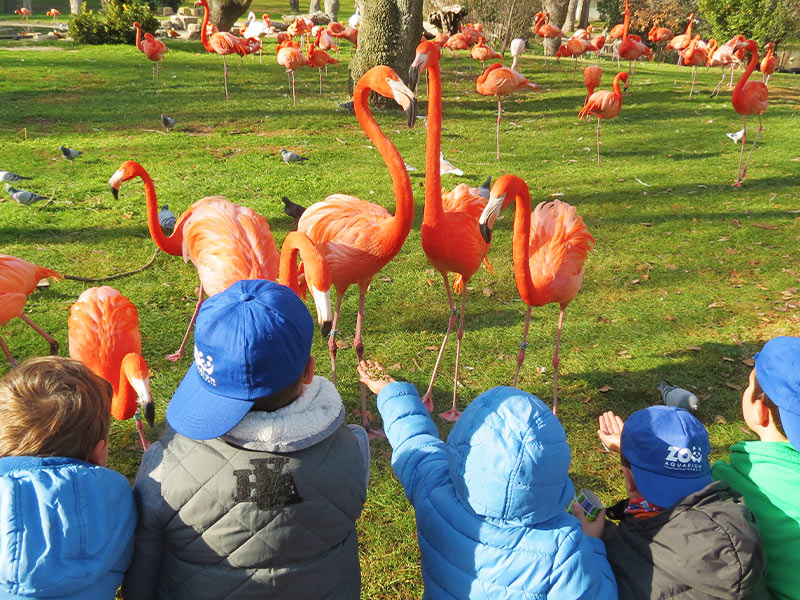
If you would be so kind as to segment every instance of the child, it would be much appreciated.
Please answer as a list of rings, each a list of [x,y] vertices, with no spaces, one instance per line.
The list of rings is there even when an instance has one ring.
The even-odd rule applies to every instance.
[[[712,477],[724,481],[743,494],[746,503],[756,516],[763,541],[768,565],[767,584],[772,596],[780,599],[797,598],[800,593],[800,571],[797,567],[797,552],[800,547],[800,442],[800,337],[779,337],[768,341],[755,358],[755,366],[749,377],[749,384],[742,396],[742,412],[746,425],[759,436],[760,440],[738,442],[730,448],[729,462],[719,461],[712,466]]]
[[[369,462],[368,441],[364,429],[344,425],[345,410],[334,385],[325,378],[314,376],[315,360],[310,354],[315,324],[303,302],[288,288],[266,280],[240,281],[203,302],[195,328],[194,361],[170,402],[166,416],[171,428],[145,454],[133,489],[140,515],[134,558],[122,588],[125,599],[171,598],[192,600],[249,598],[356,599],[360,597],[360,575],[355,522],[365,502]]]
[[[763,549],[753,516],[738,493],[723,482],[712,482],[708,457],[710,446],[708,435],[703,425],[688,411],[670,406],[652,406],[633,413],[624,424],[614,413],[606,413],[600,417],[600,438],[611,451],[621,451],[621,469],[628,495],[619,526],[603,520],[587,523],[579,513],[585,531],[602,534],[608,558],[617,580],[620,600],[636,600],[644,598],[727,599],[746,599],[767,598]]]
[[[393,449],[392,466],[415,510],[426,599],[516,598],[617,599],[617,589],[600,540],[583,535],[579,522],[565,511],[574,498],[574,488],[568,474],[571,457],[564,430],[547,406],[534,396],[512,387],[496,387],[480,395],[467,407],[444,444],[412,384],[392,381],[380,364],[367,361],[359,365],[360,380],[378,395],[377,404],[383,418],[386,435]]]
[[[0,598],[98,599],[113,600],[131,559],[136,515],[130,485],[123,476],[106,468],[112,387],[79,362],[62,357],[28,359],[0,380],[0,511],[3,521],[0,525]]]

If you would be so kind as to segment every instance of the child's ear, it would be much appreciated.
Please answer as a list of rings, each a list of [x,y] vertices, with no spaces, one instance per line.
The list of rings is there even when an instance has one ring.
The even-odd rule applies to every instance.
[[[108,446],[108,440],[99,440],[87,458],[87,462],[91,463],[98,466],[105,467],[107,466],[109,449]]]
[[[314,376],[316,363],[314,357],[310,355],[304,374],[303,384],[310,384],[312,381]]]
[[[756,423],[762,427],[766,428],[770,425],[771,415],[769,408],[765,402],[760,398],[754,398],[751,408],[753,412],[753,416]]]

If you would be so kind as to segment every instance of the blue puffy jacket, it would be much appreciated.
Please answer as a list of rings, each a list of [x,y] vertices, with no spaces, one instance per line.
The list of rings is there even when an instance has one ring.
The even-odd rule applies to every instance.
[[[65,458],[0,457],[0,599],[46,598],[56,600],[112,600],[132,557],[136,515],[130,483],[119,473],[78,460]]]
[[[393,450],[392,466],[415,509],[426,599],[585,599],[600,600],[617,598],[617,587],[601,540],[585,536],[576,518],[565,512],[575,493],[568,472],[571,456],[563,427],[545,404],[534,396],[512,387],[498,387],[481,394],[464,411],[445,444],[438,437],[437,431],[412,384],[398,382],[387,385],[378,396],[378,407],[383,418],[385,431]]]

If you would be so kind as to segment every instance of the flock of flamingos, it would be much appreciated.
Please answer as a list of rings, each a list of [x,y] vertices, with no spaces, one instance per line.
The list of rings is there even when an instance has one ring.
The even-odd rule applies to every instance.
[[[177,220],[170,236],[159,225],[157,194],[152,180],[141,164],[126,160],[108,181],[116,198],[123,183],[137,177],[143,181],[149,232],[160,251],[192,261],[201,281],[197,305],[179,351],[166,357],[174,362],[181,356],[204,296],[218,293],[239,279],[265,278],[283,283],[300,295],[312,294],[322,335],[327,336],[333,377],[336,383],[337,328],[343,295],[351,285],[358,285],[359,299],[354,345],[359,361],[364,353],[362,334],[365,299],[372,277],[400,251],[412,226],[414,211],[413,191],[406,166],[396,147],[376,123],[367,102],[370,91],[395,100],[409,115],[411,124],[416,113],[416,95],[389,66],[376,66],[365,73],[354,88],[353,109],[360,125],[385,162],[391,176],[396,207],[394,216],[381,205],[338,193],[303,210],[296,231],[287,235],[279,250],[266,219],[252,209],[229,202],[225,197],[206,197],[192,204]],[[470,25],[453,35],[420,42],[408,76],[413,88],[424,69],[428,82],[424,216],[420,240],[429,262],[441,275],[451,313],[424,402],[431,412],[433,388],[442,355],[458,320],[452,407],[439,415],[450,422],[458,419],[457,390],[460,351],[464,332],[467,284],[487,258],[494,222],[501,210],[514,204],[512,256],[517,289],[527,308],[514,385],[524,359],[531,308],[557,302],[560,309],[553,362],[554,378],[553,412],[557,411],[559,348],[565,308],[578,293],[583,280],[583,264],[595,241],[573,206],[558,200],[543,202],[533,209],[527,184],[515,175],[502,175],[487,191],[462,184],[443,194],[440,167],[442,108],[441,48],[471,51],[472,57],[483,62],[500,56],[485,44],[481,25]],[[135,418],[143,446],[147,446],[140,415],[153,425],[154,411],[135,307],[120,291],[106,286],[86,289],[72,306],[68,322],[70,354],[113,384],[112,414],[119,419]],[[739,35],[721,46],[692,37],[692,15],[685,34],[674,36],[662,27],[650,30],[650,40],[678,51],[683,65],[736,66],[750,51],[750,61],[732,93],[733,107],[744,116],[764,113],[768,96],[766,83],[748,80],[758,63],[758,44]],[[57,341],[23,314],[24,303],[43,278],[61,279],[59,273],[12,256],[0,255],[0,326],[18,316],[49,342],[52,354],[58,351]],[[316,28],[300,19],[278,41],[277,60],[291,72],[300,66],[323,67],[337,62],[324,51],[333,47],[332,36],[357,41],[357,27]],[[498,98],[497,157],[502,98],[517,90],[538,88],[515,69],[525,43],[518,39],[510,45],[514,59],[511,69],[495,62],[476,78],[477,92]],[[623,101],[620,86],[632,80],[627,71],[614,77],[613,91],[593,91],[600,79],[600,67],[588,66],[583,75],[589,92],[579,116],[597,116],[598,154],[600,120],[617,116]],[[260,49],[262,35],[241,38],[225,32],[209,32],[207,0],[197,0],[206,9],[201,30],[202,43],[209,52],[249,54]],[[626,1],[624,23],[608,35],[619,39],[618,58],[632,61],[653,54],[637,35],[628,35],[630,15]],[[581,29],[558,49],[559,58],[602,49],[606,38]],[[138,30],[137,45],[155,64],[167,50],[161,41]],[[563,37],[546,14],[536,16],[535,32],[544,37]],[[362,423],[372,435],[379,433],[367,421],[366,390],[362,384]],[[765,77],[775,69],[775,60],[770,51],[760,65]],[[251,17],[244,33],[267,30]],[[742,166],[743,140],[736,186],[745,178],[747,160]],[[16,361],[1,337],[0,347],[13,367]],[[306,55],[293,37],[308,34]],[[331,303],[331,286],[338,293],[334,309]],[[0,172],[8,180],[21,177],[9,172]],[[461,294],[460,311],[455,307],[455,295]]]

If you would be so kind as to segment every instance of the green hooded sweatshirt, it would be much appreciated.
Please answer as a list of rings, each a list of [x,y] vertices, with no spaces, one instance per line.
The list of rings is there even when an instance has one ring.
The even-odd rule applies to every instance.
[[[797,554],[800,543],[800,453],[788,442],[745,441],[734,444],[730,450],[729,462],[719,461],[712,466],[712,475],[715,480],[724,480],[743,495],[747,505],[755,515],[762,538],[767,562],[767,585],[774,598],[782,599],[800,598],[800,571]]]

